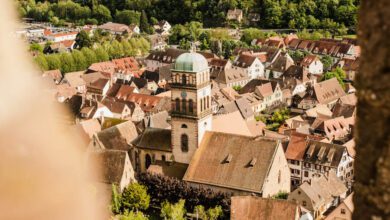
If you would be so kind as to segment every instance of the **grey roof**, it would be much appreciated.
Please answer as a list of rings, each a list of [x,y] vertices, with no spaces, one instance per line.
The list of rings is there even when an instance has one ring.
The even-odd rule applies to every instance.
[[[176,178],[182,180],[183,177],[188,167],[188,164],[185,164],[176,162],[156,161],[154,164],[150,165],[147,171],[148,172],[155,174],[171,177]]]
[[[151,115],[144,119],[147,127],[159,128],[166,129],[170,127],[171,126],[168,122],[169,115],[168,111],[162,111]]]
[[[105,150],[101,151],[93,151],[89,152],[88,165],[96,166],[96,169],[100,171],[100,175],[92,175],[95,181],[97,181],[105,183],[110,184],[114,183],[119,184],[121,181],[124,170],[127,153],[126,151],[116,150]]]
[[[143,133],[136,138],[132,143],[134,145],[139,148],[151,149],[152,150],[166,151],[170,152],[172,151],[171,144],[171,130],[167,129],[155,128],[150,128],[150,127],[145,129]]]
[[[310,140],[308,142],[307,140],[306,148],[303,160],[306,162],[321,165],[327,166],[336,167],[338,166],[342,158],[344,151],[346,151],[346,147],[341,145],[326,143],[318,141]]]
[[[268,171],[273,163],[274,157],[279,146],[279,141],[263,138],[256,138],[247,136],[224,133],[216,132],[206,132],[200,146],[193,157],[187,170],[183,180],[190,182],[240,190],[250,192],[261,193],[263,185],[268,175]],[[254,166],[249,166],[250,163],[255,161]]]

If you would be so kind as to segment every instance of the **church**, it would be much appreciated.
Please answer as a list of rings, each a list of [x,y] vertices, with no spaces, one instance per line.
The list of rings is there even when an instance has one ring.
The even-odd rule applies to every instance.
[[[170,119],[171,129],[147,128],[133,143],[139,150],[135,153],[135,157],[137,170],[143,172],[147,170],[151,164],[166,164],[163,162],[174,162],[176,165],[181,164],[184,169],[190,163],[191,159],[199,145],[206,131],[210,131],[212,127],[211,92],[210,72],[207,60],[203,55],[195,52],[187,52],[178,56],[172,70],[172,78],[170,83],[171,89],[171,101],[172,105]]]
[[[212,106],[212,84],[210,80],[210,72],[208,62],[204,56],[195,52],[187,52],[178,56],[171,72],[171,98],[170,129],[147,127],[142,134],[133,141],[134,149],[135,169],[139,172],[148,172],[181,179],[196,187],[202,185],[215,190],[237,194],[254,194],[265,197],[269,197],[281,191],[290,191],[290,172],[283,150],[281,142],[276,139],[265,138],[243,131],[247,126],[244,120],[238,112],[221,115],[213,115]]]

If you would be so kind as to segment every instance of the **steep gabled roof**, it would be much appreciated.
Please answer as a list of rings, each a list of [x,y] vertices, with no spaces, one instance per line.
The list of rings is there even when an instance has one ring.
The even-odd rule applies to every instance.
[[[293,202],[284,200],[273,199],[269,198],[264,198],[252,196],[233,196],[231,199],[231,214],[230,218],[233,220],[270,220],[293,220],[298,219],[299,215],[299,208],[297,204]]]
[[[336,78],[331,78],[331,79],[318,83],[314,85],[314,90],[317,100],[320,104],[326,104],[335,100],[345,95],[345,92]]]
[[[200,145],[192,159],[183,180],[190,182],[222,187],[250,192],[261,193],[263,185],[267,177],[270,168],[272,164],[277,150],[280,146],[279,141],[262,138],[257,138],[239,135],[234,135],[226,133],[210,132],[206,132]],[[250,166],[251,161],[256,163],[252,166]]]

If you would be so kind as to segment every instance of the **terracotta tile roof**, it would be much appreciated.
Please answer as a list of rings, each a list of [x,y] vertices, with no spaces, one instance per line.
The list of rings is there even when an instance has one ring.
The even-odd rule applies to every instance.
[[[128,98],[132,93],[133,95],[133,93],[136,88],[132,86],[126,85],[121,85],[115,96],[115,98],[125,100],[127,100],[127,96]]]
[[[289,53],[281,53],[273,63],[268,67],[266,68],[272,71],[282,72],[282,73],[288,69],[291,66],[295,64],[293,60],[288,54]]]
[[[240,68],[236,68],[232,67],[234,68],[229,68],[219,73],[215,80],[217,83],[226,84],[232,83],[235,82],[247,81],[250,79],[248,75],[243,69]]]
[[[279,141],[262,138],[256,138],[245,136],[214,132],[206,132],[200,145],[192,159],[183,180],[190,182],[246,191],[251,192],[261,193],[263,184],[267,177],[269,169],[273,162],[275,153],[280,146]],[[247,165],[252,161],[256,161],[253,167]]]
[[[210,66],[217,67],[225,67],[226,65],[229,61],[229,60],[217,58],[212,58],[209,63]]]
[[[246,55],[247,54],[243,54],[239,55],[237,59],[234,61],[233,65],[243,68],[247,68],[250,67],[257,58],[256,56]]]
[[[233,196],[231,199],[231,214],[230,218],[233,220],[294,220],[300,218],[299,211],[299,207],[295,202],[268,198],[264,198],[252,196]]]
[[[318,208],[328,204],[332,202],[336,198],[347,192],[347,188],[341,180],[339,180],[335,173],[332,170],[327,177],[323,176],[315,178],[312,178],[311,183],[305,182],[295,190],[289,195],[288,200],[295,198],[296,192],[299,191],[305,193],[310,199],[313,205],[314,210],[318,210]]]
[[[88,84],[87,85],[87,89],[92,89],[103,90],[105,86],[109,83],[109,79],[101,78],[98,79]]]
[[[139,105],[143,111],[148,112],[150,112],[154,110],[154,108],[158,106],[163,99],[163,97],[154,96],[150,95],[134,93],[131,94],[126,97],[128,98],[121,97],[122,100],[133,102]]]
[[[273,91],[271,82],[267,82],[269,83],[266,83],[256,87],[255,92],[255,94],[263,98],[270,96],[273,94]]]
[[[341,97],[345,95],[345,93],[343,89],[336,78],[331,78],[331,79],[318,83],[314,85],[315,97],[316,95],[317,101],[321,104],[326,104],[330,102],[332,102]]]
[[[59,81],[62,79],[62,75],[60,70],[58,69],[56,70],[54,70],[44,71],[43,74],[44,77],[50,77],[54,80]]]
[[[276,87],[278,83],[279,82],[268,80],[257,79],[253,79],[247,83],[243,88],[239,90],[239,94],[242,94],[255,92],[256,88],[259,86],[266,85],[264,84],[271,83],[272,87],[272,89],[273,91]]]
[[[86,85],[86,83],[82,77],[84,75],[84,71],[80,71],[76,72],[73,72],[67,73],[64,75],[64,79],[67,81],[70,86],[75,87],[79,86]]]
[[[221,132],[239,135],[252,136],[253,136],[246,123],[239,111],[236,110],[236,111],[229,113],[222,114],[218,114],[213,116],[212,131],[215,132]],[[229,125],[230,124],[235,126],[227,126],[225,122],[229,121]]]
[[[115,73],[116,66],[115,65],[115,64],[109,61],[107,61],[105,62],[95,63],[91,65],[88,69],[88,70],[97,72],[108,73],[111,75]]]
[[[139,74],[140,66],[140,65],[134,57],[127,57],[125,58],[117,59],[113,59],[112,62],[115,66],[117,70],[118,71],[129,74],[134,72]]]
[[[61,37],[71,35],[76,35],[79,33],[77,32],[70,32],[66,33],[57,33],[51,34],[51,36],[56,37]]]
[[[355,139],[351,139],[351,140],[347,142],[344,144],[342,145],[345,146],[347,149],[347,151],[350,157],[355,158],[356,154],[356,148],[355,150],[356,144],[354,140]]]
[[[188,51],[184,50],[169,48],[164,51],[153,51],[144,59],[149,60],[153,60],[158,61],[164,63],[174,63],[177,57],[182,54]]]
[[[285,153],[286,157],[286,159],[293,160],[302,160],[304,157],[307,146],[307,141],[310,139],[317,140],[321,140],[321,138],[316,136],[308,135],[296,132],[292,132],[290,138],[290,140]]]
[[[310,54],[306,56],[305,56],[301,62],[300,65],[306,67],[310,66],[313,62],[317,61],[321,61],[320,60],[316,55],[312,55]]]
[[[101,103],[108,108],[111,112],[119,114],[122,114],[126,106],[126,104],[122,102],[118,102],[112,99],[110,99],[104,98]]]

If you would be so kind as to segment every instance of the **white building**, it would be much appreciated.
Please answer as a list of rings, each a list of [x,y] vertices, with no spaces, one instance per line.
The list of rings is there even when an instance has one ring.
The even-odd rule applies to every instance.
[[[248,55],[244,54],[240,54],[236,59],[233,64],[234,67],[241,68],[246,72],[250,79],[263,78],[264,76],[264,66],[262,62],[255,56]]]
[[[59,42],[69,40],[75,40],[78,33],[79,32],[71,32],[67,33],[58,33],[52,34],[48,36],[46,36],[47,40],[53,42]]]
[[[315,75],[319,75],[323,74],[323,64],[319,58],[315,55],[307,55],[301,62],[300,66],[307,68],[309,72],[310,73]]]

